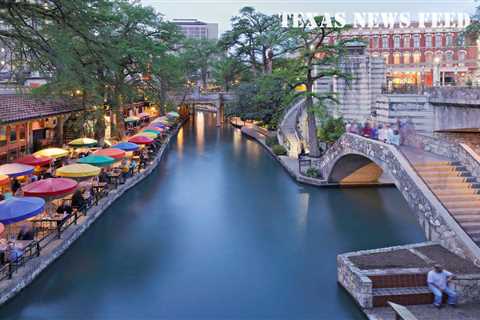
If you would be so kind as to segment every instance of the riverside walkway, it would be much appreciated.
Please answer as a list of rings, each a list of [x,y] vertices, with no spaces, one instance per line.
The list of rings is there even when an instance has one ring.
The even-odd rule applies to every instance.
[[[63,229],[61,233],[52,233],[44,238],[45,243],[38,243],[42,248],[41,253],[38,248],[38,256],[32,257],[21,266],[14,269],[15,272],[11,274],[11,278],[0,281],[0,306],[12,298],[28,285],[56,260],[67,251],[67,250],[112,204],[126,192],[151,174],[160,162],[169,143],[172,136],[176,134],[180,125],[178,125],[167,134],[163,143],[153,159],[150,160],[146,167],[142,169],[132,177],[129,178],[122,184],[109,191],[106,196],[98,200],[96,204],[87,210],[86,214],[78,217],[74,223]]]

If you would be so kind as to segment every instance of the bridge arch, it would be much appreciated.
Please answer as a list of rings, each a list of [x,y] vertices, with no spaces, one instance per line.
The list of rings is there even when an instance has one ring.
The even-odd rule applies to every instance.
[[[358,184],[371,184],[378,183],[383,174],[384,177],[384,170],[381,166],[364,154],[356,153],[347,153],[339,156],[333,161],[328,173],[327,173],[326,177],[329,182],[333,183],[353,185]]]

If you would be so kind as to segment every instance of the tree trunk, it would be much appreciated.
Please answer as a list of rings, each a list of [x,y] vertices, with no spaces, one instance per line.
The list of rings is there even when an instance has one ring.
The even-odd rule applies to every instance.
[[[112,137],[117,137],[120,141],[123,138],[125,131],[123,112],[123,104],[122,100],[120,96],[116,94],[113,95],[112,107],[112,111],[114,116],[114,120],[112,123],[112,134],[111,132]]]
[[[309,148],[309,153],[311,157],[320,157],[320,152],[318,144],[317,134],[316,117],[313,108],[313,97],[309,95],[306,99],[305,108],[307,115],[307,120],[308,134],[307,141]],[[311,93],[311,85],[309,90],[306,91]]]

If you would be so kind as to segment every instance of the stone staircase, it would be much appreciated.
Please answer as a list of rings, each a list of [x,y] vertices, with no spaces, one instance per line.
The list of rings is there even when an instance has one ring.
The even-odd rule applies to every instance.
[[[463,165],[457,162],[439,161],[441,162],[433,162],[419,163],[414,165],[415,169],[428,185],[452,216],[472,239],[476,244],[480,246],[480,184]]]
[[[368,276],[372,282],[373,298],[373,307],[386,307],[388,301],[404,305],[432,304],[433,300],[433,295],[426,285],[427,279],[426,271],[422,273],[399,274],[393,275],[391,274]]]

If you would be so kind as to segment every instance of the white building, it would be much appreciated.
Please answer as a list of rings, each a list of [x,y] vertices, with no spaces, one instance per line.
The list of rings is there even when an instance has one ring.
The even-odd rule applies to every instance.
[[[204,22],[194,19],[174,19],[173,22],[182,29],[187,38],[201,39],[218,40],[218,23],[208,23]]]

